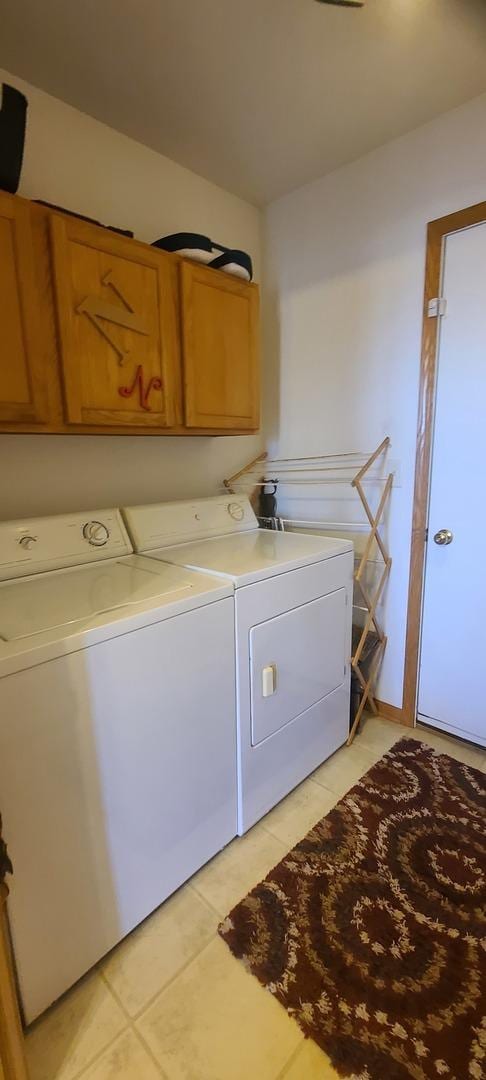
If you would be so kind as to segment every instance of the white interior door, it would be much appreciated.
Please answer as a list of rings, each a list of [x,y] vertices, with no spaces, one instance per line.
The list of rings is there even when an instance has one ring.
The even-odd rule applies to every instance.
[[[486,223],[446,237],[443,267],[443,294],[447,303],[446,313],[441,319],[438,361],[438,373],[423,617],[419,693],[418,719],[486,746],[486,713],[483,670],[486,633],[486,501],[484,455],[486,423]]]

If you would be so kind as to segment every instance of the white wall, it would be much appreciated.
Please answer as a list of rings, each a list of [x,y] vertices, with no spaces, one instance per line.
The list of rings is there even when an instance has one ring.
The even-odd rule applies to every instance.
[[[371,449],[388,433],[392,439],[391,457],[399,462],[400,485],[393,490],[389,536],[394,564],[387,598],[386,627],[390,638],[379,689],[380,699],[401,706],[416,427],[426,227],[427,221],[486,199],[486,94],[271,205],[266,216],[267,288],[278,322],[272,354],[276,405],[273,411],[273,439],[281,454],[306,454],[349,449]],[[280,354],[280,376],[275,358]]]
[[[30,198],[42,198],[111,224],[132,229],[140,240],[151,241],[164,234],[183,230],[203,232],[221,243],[248,250],[253,258],[257,281],[261,271],[261,215],[254,207],[186,169],[0,69],[0,82],[6,81],[23,91],[29,100],[28,125],[20,194]],[[251,458],[260,449],[261,437],[176,437],[8,435],[0,436],[0,518],[6,518],[167,498],[216,493],[221,479]]]

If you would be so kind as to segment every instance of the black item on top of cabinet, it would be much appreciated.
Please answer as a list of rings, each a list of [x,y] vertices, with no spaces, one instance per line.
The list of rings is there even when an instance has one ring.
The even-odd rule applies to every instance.
[[[0,814],[0,884],[1,886],[7,873],[12,874],[13,870],[12,864],[8,854],[6,844],[2,837],[2,819]]]
[[[215,269],[238,276],[248,281],[252,280],[253,270],[251,257],[244,251],[228,248],[213,241],[208,237],[202,234],[186,232],[182,232],[166,236],[154,241],[152,245],[168,252],[175,253],[202,263]]]
[[[12,194],[16,193],[19,184],[22,165],[25,137],[27,105],[27,100],[23,94],[8,84],[4,83],[1,90],[0,127],[0,188]]]
[[[47,208],[70,216],[98,227],[104,228],[115,233],[129,238],[133,238],[134,234],[132,230],[123,229],[118,227],[105,225],[97,220],[77,212],[42,199],[37,199],[33,201]]]
[[[202,263],[209,264],[213,256],[212,250],[213,246],[210,238],[201,234],[189,232],[178,232],[178,233],[167,235],[153,242],[152,245],[168,252],[180,254],[182,256],[193,259]]]
[[[236,249],[224,249],[218,248],[223,252],[211,261],[210,266],[214,269],[218,269],[242,278],[251,282],[253,276],[252,261],[250,257],[246,252]],[[215,244],[214,248],[220,247]]]

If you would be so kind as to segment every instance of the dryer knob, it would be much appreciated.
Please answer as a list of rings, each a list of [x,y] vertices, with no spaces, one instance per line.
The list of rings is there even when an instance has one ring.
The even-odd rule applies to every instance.
[[[97,547],[105,546],[109,538],[109,530],[103,523],[95,520],[93,520],[86,523],[83,528],[83,535],[90,545]]]
[[[19,541],[19,545],[25,550],[30,550],[33,546],[38,538],[30,535],[23,535]]]
[[[244,507],[240,504],[236,502],[232,502],[227,505],[228,514],[236,521],[241,521],[244,517]]]

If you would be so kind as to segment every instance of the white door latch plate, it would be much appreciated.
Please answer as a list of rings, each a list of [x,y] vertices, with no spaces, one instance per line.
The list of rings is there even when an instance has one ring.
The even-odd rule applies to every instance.
[[[265,698],[274,694],[276,689],[276,664],[266,665],[262,670],[262,696]]]

